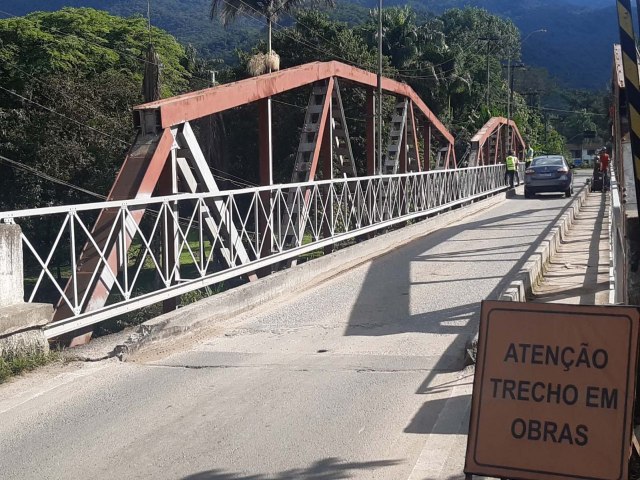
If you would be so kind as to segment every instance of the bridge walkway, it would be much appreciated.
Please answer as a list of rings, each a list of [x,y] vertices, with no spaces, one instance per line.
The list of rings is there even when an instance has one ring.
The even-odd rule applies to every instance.
[[[545,280],[534,290],[535,296],[533,301],[543,303],[556,303],[602,305],[609,303],[609,275],[610,259],[608,229],[610,196],[597,192],[591,192],[588,196],[565,240],[551,260],[545,273]]]
[[[23,478],[26,471],[33,478],[135,478],[209,480],[355,479],[458,478],[462,468],[471,374],[463,370],[464,346],[477,329],[479,301],[496,296],[566,209],[569,199],[554,195],[525,199],[520,188],[516,197],[362,265],[302,293],[236,318],[213,335],[179,351],[161,350],[130,364],[114,361],[58,367],[0,387],[0,469],[5,480]],[[424,450],[439,453],[424,464]]]

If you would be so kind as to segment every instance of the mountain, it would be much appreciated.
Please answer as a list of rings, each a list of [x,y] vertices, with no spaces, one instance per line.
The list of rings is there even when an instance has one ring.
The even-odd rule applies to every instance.
[[[611,76],[613,44],[619,42],[616,6],[615,2],[610,0],[463,0],[417,0],[422,7],[437,12],[453,7],[473,6],[485,9],[500,16],[511,19],[521,31],[523,39],[527,38],[522,47],[523,61],[528,64],[548,69],[550,73],[568,87],[577,88],[598,89],[607,88]],[[547,30],[530,35],[528,35],[541,29]]]
[[[619,40],[615,1],[607,0],[409,0],[416,9],[438,13],[449,8],[469,6],[479,7],[512,20],[520,29],[524,39],[529,33],[542,29],[547,30],[532,35],[523,43],[523,62],[532,65],[547,68],[553,76],[569,87],[599,89],[607,87],[611,73],[612,45]],[[234,48],[247,48],[254,44],[264,26],[258,19],[244,19],[225,30],[217,21],[211,22],[208,17],[209,0],[152,0],[152,23],[167,30],[184,43],[192,43],[204,55],[221,58],[228,62],[234,61]],[[0,15],[21,15],[37,10],[55,10],[64,6],[101,8],[117,15],[146,15],[147,0],[21,0],[0,0]],[[367,16],[369,9],[378,5],[376,0],[338,0],[339,6],[333,14],[338,19],[355,24]],[[384,5],[405,5],[405,0],[385,0]]]

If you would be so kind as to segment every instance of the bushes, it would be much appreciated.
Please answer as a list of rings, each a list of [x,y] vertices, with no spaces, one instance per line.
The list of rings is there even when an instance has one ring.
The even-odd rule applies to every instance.
[[[0,358],[0,385],[12,377],[30,371],[58,360],[60,356],[58,352],[50,352],[46,354],[42,353],[5,359],[6,358]]]

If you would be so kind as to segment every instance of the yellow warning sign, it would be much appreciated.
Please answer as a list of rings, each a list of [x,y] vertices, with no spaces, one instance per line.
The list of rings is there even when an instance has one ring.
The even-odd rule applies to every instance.
[[[600,480],[626,479],[631,436],[639,322],[638,309],[630,307],[606,307],[483,301],[465,472],[496,477],[538,480],[573,478]]]

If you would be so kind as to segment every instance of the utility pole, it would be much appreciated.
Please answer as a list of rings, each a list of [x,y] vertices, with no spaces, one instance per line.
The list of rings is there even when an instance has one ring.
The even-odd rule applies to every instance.
[[[479,40],[487,42],[486,61],[486,66],[487,70],[486,72],[487,76],[486,97],[485,102],[488,110],[490,110],[490,49],[491,43],[500,40],[496,37],[480,37]]]
[[[514,88],[514,68],[525,68],[525,65],[521,63],[515,64],[511,64],[511,51],[510,49],[508,54],[507,77],[507,81],[509,88],[509,92],[507,102],[507,145],[506,149],[510,150],[512,146],[511,143],[511,128],[510,124],[512,119],[513,100]]]
[[[377,111],[378,123],[377,135],[378,137],[378,149],[377,153],[378,157],[378,172],[381,176],[383,172],[382,159],[382,152],[383,148],[382,131],[383,127],[382,118],[382,107],[383,103],[382,98],[382,31],[383,33],[382,24],[382,0],[378,0],[378,62],[377,83],[378,105]]]
[[[512,71],[511,66],[511,50],[509,49],[508,57],[507,72],[507,84],[509,88],[509,92],[507,100],[507,127],[506,144],[506,148],[507,154],[511,154],[507,152],[509,152],[511,148],[511,130],[510,126],[511,118],[511,75]]]
[[[547,149],[548,137],[548,126],[549,120],[548,113],[546,112],[544,112],[544,134],[545,150]]]

